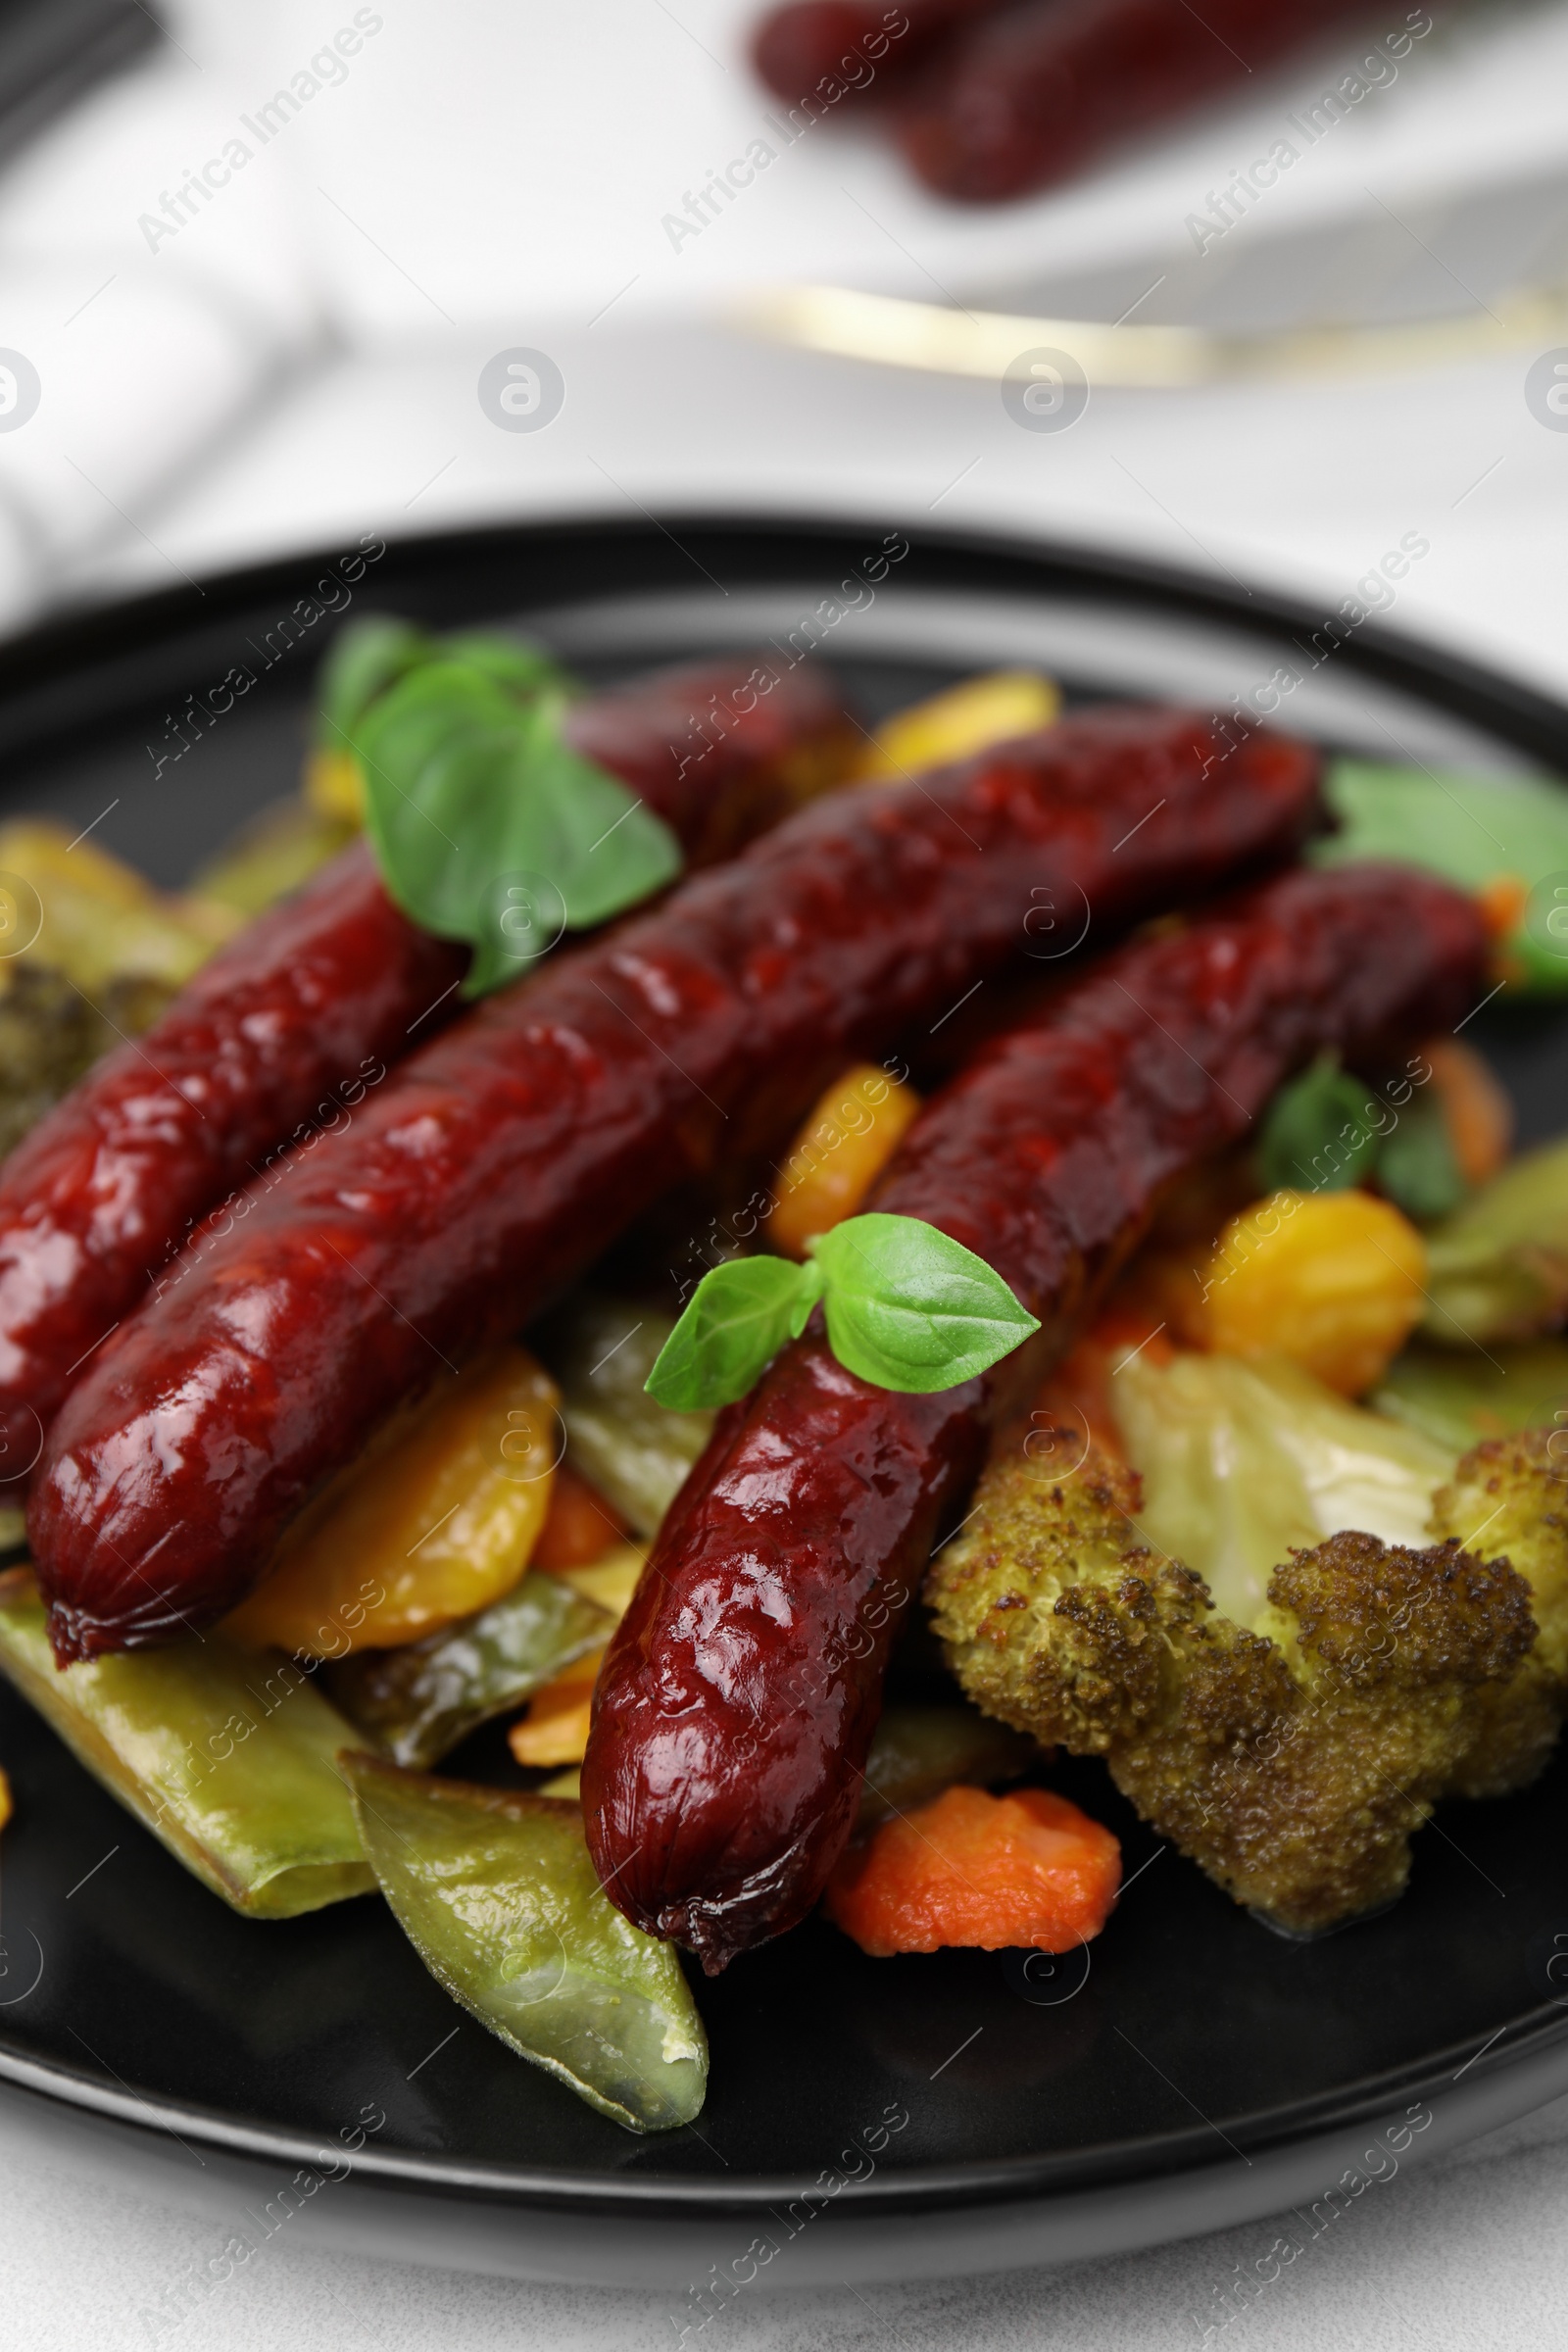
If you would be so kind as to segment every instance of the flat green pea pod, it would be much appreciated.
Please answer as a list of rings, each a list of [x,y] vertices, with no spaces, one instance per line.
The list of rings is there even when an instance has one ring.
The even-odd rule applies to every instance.
[[[1568,1139],[1522,1155],[1485,1186],[1466,1205],[1429,1234],[1428,1302],[1422,1326],[1425,1337],[1450,1348],[1531,1338],[1561,1323],[1568,1308]]]
[[[953,1705],[886,1707],[872,1740],[863,1779],[858,1828],[864,1829],[930,1801],[955,1784],[989,1786],[1019,1778],[1041,1755],[1037,1742],[968,1708]]]
[[[0,1578],[0,1668],[93,1775],[212,1890],[247,1917],[284,1919],[373,1889],[375,1880],[363,1852],[350,1796],[334,1760],[352,1730],[296,1665],[275,1653],[246,1651],[215,1635],[56,1670],[45,1630],[45,1615],[30,1571],[19,1568]]]
[[[1568,1414],[1568,1343],[1553,1338],[1499,1348],[1496,1353],[1435,1348],[1419,1343],[1406,1349],[1389,1369],[1379,1387],[1366,1400],[1375,1410],[1401,1421],[1445,1446],[1463,1453],[1484,1439],[1551,1427],[1558,1412]]]
[[[607,1639],[614,1619],[558,1576],[531,1572],[509,1593],[480,1613],[440,1628],[419,1642],[398,1648],[358,1652],[327,1670],[332,1695],[348,1716],[401,1766],[425,1769],[438,1761],[480,1724],[523,1700]]]
[[[540,1352],[562,1386],[561,1413],[567,1433],[569,1459],[641,1537],[652,1538],[712,1430],[711,1412],[670,1410],[646,1394],[644,1384],[674,1326],[675,1318],[651,1307],[600,1296],[583,1296],[566,1303],[539,1336]]]
[[[703,2105],[709,2064],[704,2030],[674,1949],[629,1925],[599,1886],[574,1803],[410,1773],[362,1752],[339,1759],[355,1797],[366,1848],[390,1906],[426,1966],[445,1989],[512,2049],[568,2084],[592,2107],[634,2132],[673,2129],[693,2120]]]

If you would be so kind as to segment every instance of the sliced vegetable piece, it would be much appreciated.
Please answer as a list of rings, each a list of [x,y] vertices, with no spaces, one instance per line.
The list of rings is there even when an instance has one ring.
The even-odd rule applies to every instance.
[[[801,1128],[783,1164],[783,1177],[766,1236],[772,1247],[788,1256],[804,1258],[808,1242],[857,1212],[921,1106],[919,1095],[873,1063],[855,1066],[824,1093]]]
[[[645,1392],[646,1379],[674,1327],[675,1317],[637,1303],[584,1293],[563,1309],[540,1335],[540,1347],[562,1385],[562,1414],[568,1436],[568,1458],[639,1535],[651,1539],[712,1430],[711,1413],[676,1413],[663,1407]]]
[[[1499,1340],[1523,1340],[1556,1327],[1568,1311],[1568,1141],[1555,1142],[1519,1157],[1429,1237],[1430,1274],[1423,1326],[1426,1336],[1447,1347],[1490,1345]]]
[[[1098,1936],[1114,1902],[1120,1880],[1120,1847],[1113,1835],[1055,1792],[1028,1788],[998,1797],[972,1787],[955,1787],[920,1811],[886,1823],[865,1846],[850,1847],[837,1866],[823,1900],[828,1916],[873,1958],[963,1944],[988,1949],[1028,1946],[1056,1953]]]
[[[362,1652],[327,1670],[331,1694],[349,1718],[398,1763],[415,1769],[435,1765],[480,1724],[528,1698],[587,1652],[600,1653],[614,1621],[560,1576],[528,1572],[512,1592],[483,1611],[404,1647]]]
[[[118,1654],[57,1672],[46,1634],[44,1612],[30,1571],[18,1569],[0,1577],[0,1667],[84,1766],[202,1882],[238,1911],[257,1918],[290,1918],[374,1887],[336,1757],[354,1731],[296,1664],[277,1656],[258,1656],[212,1635],[162,1648]]]
[[[890,781],[968,758],[993,745],[1033,733],[1052,724],[1060,712],[1060,689],[1042,673],[1017,668],[981,674],[891,715],[875,732],[856,772],[857,781]]]
[[[111,982],[140,981],[176,991],[239,926],[235,911],[201,900],[161,894],[139,873],[91,842],[74,840],[67,828],[44,818],[18,818],[0,826],[0,873],[17,877],[30,889],[35,902],[15,911],[23,936],[9,939],[10,955],[59,971],[93,998]]]
[[[1482,1054],[1453,1038],[1428,1040],[1421,1053],[1432,1072],[1432,1083],[1441,1102],[1454,1155],[1465,1184],[1473,1188],[1489,1181],[1506,1164],[1512,1142],[1514,1115],[1511,1098]]]
[[[1513,993],[1554,996],[1568,994],[1568,944],[1530,917],[1531,895],[1537,885],[1568,869],[1568,795],[1560,785],[1531,778],[1486,778],[1339,760],[1330,766],[1325,792],[1342,829],[1313,845],[1308,855],[1319,864],[1385,858],[1425,867],[1477,894],[1491,906],[1506,905],[1512,919],[1499,944],[1500,971]]]
[[[1544,1339],[1488,1351],[1440,1348],[1423,1340],[1412,1344],[1392,1365],[1368,1400],[1378,1413],[1393,1417],[1458,1454],[1482,1440],[1563,1423],[1556,1416],[1568,1413],[1568,1344],[1556,1339]],[[1558,1449],[1568,1453],[1568,1439]]]
[[[564,1582],[618,1621],[628,1607],[647,1557],[646,1548],[633,1543],[619,1545],[596,1561],[579,1568],[556,1572]]]
[[[547,1514],[558,1442],[556,1387],[533,1356],[510,1346],[477,1361],[387,1424],[369,1449],[302,1513],[282,1541],[275,1568],[226,1623],[239,1640],[321,1658],[410,1642],[486,1606],[516,1584]]]
[[[1037,1744],[971,1709],[957,1705],[916,1706],[886,1707],[874,1733],[866,1764],[858,1817],[862,1829],[927,1804],[947,1788],[958,1783],[981,1785],[1017,1778],[1039,1759]]]
[[[1202,1323],[1210,1348],[1243,1357],[1282,1353],[1347,1396],[1359,1395],[1380,1377],[1421,1316],[1428,1254],[1422,1237],[1396,1208],[1360,1191],[1307,1195],[1283,1189],[1230,1221],[1206,1268]]]
[[[1220,1354],[1178,1354],[1162,1367],[1144,1354],[1124,1362],[1109,1383],[1123,1457],[1144,1481],[1139,1525],[1161,1555],[1182,1560],[1206,1580],[1218,1609],[1241,1625],[1252,1625],[1264,1604],[1270,1576],[1293,1548],[1309,1549],[1334,1534],[1354,1529],[1418,1550],[1426,1541],[1434,1491],[1450,1474],[1456,1453],[1409,1427],[1351,1403],[1283,1357],[1247,1363]]]
[[[579,1810],[568,1802],[417,1776],[360,1752],[341,1759],[356,1801],[367,1852],[397,1919],[436,1981],[508,2046],[566,2083],[598,2111],[634,2132],[673,2129],[694,2119],[703,2103],[709,2065],[705,2032],[673,1949],[628,1925],[601,1889],[584,1842]]]
[[[564,1461],[557,1467],[548,1514],[531,1556],[530,1566],[551,1572],[587,1565],[625,1541],[630,1529],[608,1499]]]
[[[581,1764],[586,1752],[591,1724],[592,1700],[605,1650],[603,1643],[532,1697],[526,1715],[510,1729],[507,1741],[515,1762],[528,1769],[541,1769]]]

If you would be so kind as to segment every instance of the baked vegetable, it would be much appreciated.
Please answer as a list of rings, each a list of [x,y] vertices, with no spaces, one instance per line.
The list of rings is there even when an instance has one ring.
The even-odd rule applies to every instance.
[[[855,1066],[826,1091],[804,1121],[785,1159],[765,1236],[770,1248],[790,1256],[803,1257],[809,1241],[858,1211],[921,1106],[918,1095],[875,1064]]]
[[[363,1456],[324,1489],[290,1527],[261,1586],[226,1622],[236,1639],[320,1658],[410,1642],[487,1607],[517,1584],[546,1519],[558,1448],[555,1385],[527,1350],[508,1346],[471,1363],[381,1428]]]
[[[862,782],[891,781],[973,756],[994,745],[1033,733],[1054,722],[1060,712],[1061,697],[1056,685],[1037,671],[1013,670],[979,674],[895,714],[881,723],[856,763],[855,778]]]
[[[1359,1396],[1382,1374],[1422,1316],[1428,1256],[1420,1234],[1393,1204],[1353,1189],[1320,1194],[1280,1191],[1237,1216],[1226,1226],[1203,1272],[1202,1324],[1208,1346],[1235,1355],[1283,1354],[1348,1396]]]
[[[365,1650],[328,1670],[331,1694],[344,1713],[399,1765],[425,1770],[437,1763],[482,1723],[521,1703],[582,1656],[600,1651],[613,1620],[562,1576],[530,1572],[505,1596],[472,1617],[444,1627],[419,1642],[388,1650]]]
[[[1026,950],[1032,890],[1082,890],[1101,923],[1127,919],[1297,842],[1316,811],[1314,754],[1258,732],[1238,739],[1189,711],[1093,710],[923,783],[841,792],[798,813],[732,862],[687,882],[662,906],[545,965],[521,987],[489,999],[403,1063],[339,1134],[273,1187],[242,1194],[232,1229],[202,1259],[203,1277],[150,1301],[89,1360],[52,1433],[31,1489],[29,1531],[62,1659],[158,1641],[227,1612],[256,1582],[284,1524],[321,1479],[352,1456],[394,1406],[450,1362],[521,1327],[660,1194],[747,1132],[783,1133],[847,1054],[886,1045],[906,1023],[932,1019]]]
[[[634,2132],[674,2129],[700,2113],[709,2070],[704,2030],[674,1954],[627,1925],[600,1889],[583,1840],[580,1816],[571,1803],[407,1773],[361,1752],[342,1758],[369,1859],[395,1915],[438,1984],[511,2048],[562,2081],[601,2113]]]
[[[1522,1340],[1556,1327],[1568,1312],[1568,1141],[1557,1141],[1518,1157],[1429,1237],[1429,1294],[1422,1325],[1426,1337],[1444,1347],[1491,1346],[1494,1342]]]
[[[148,1656],[113,1657],[57,1672],[50,1652],[42,1604],[26,1569],[0,1576],[0,1669],[98,1780],[197,1877],[233,1908],[254,1918],[288,1918],[368,1890],[374,1885],[335,1757],[353,1731],[301,1669],[276,1654],[257,1655],[215,1636],[175,1643]]]
[[[1499,1343],[1491,1350],[1443,1348],[1418,1341],[1393,1363],[1368,1399],[1380,1413],[1400,1421],[1457,1454],[1485,1438],[1514,1434],[1537,1426],[1568,1430],[1568,1344],[1560,1339],[1544,1339],[1513,1346]],[[1568,1455],[1567,1434],[1556,1450]]]
[[[750,1396],[721,1415],[709,1449],[677,1498],[600,1677],[582,1787],[589,1838],[606,1884],[636,1923],[696,1948],[710,1970],[798,1921],[815,1900],[853,1823],[889,1644],[948,1510],[979,1465],[986,1422],[1029,1372],[1028,1356],[1009,1358],[989,1378],[920,1396],[873,1386],[845,1368],[815,1324],[781,1352]],[[1241,1136],[1286,1075],[1327,1044],[1370,1054],[1474,1000],[1486,940],[1469,901],[1414,871],[1364,867],[1290,874],[1201,920],[1129,946],[1063,991],[1035,1022],[1001,1039],[920,1115],[874,1198],[874,1212],[924,1220],[985,1259],[1059,1348],[1180,1176]]]
[[[1118,1448],[1138,1467],[1145,1500],[1139,1523],[1153,1550],[1182,1559],[1205,1576],[1217,1607],[1239,1622],[1250,1625],[1263,1605],[1270,1576],[1293,1548],[1308,1548],[1343,1529],[1359,1529],[1387,1543],[1419,1548],[1425,1542],[1435,1489],[1450,1474],[1459,1448],[1440,1445],[1413,1429],[1353,1405],[1286,1357],[1245,1362],[1219,1354],[1176,1353],[1160,1364],[1146,1350],[1121,1362],[1108,1384]]]
[[[1265,1605],[1250,1623],[1216,1609],[1205,1580],[1145,1540],[1138,1475],[1093,1445],[1076,1476],[1046,1485],[1015,1450],[988,1469],[973,1518],[933,1566],[927,1592],[950,1662],[974,1703],[1042,1740],[1102,1756],[1137,1810],[1240,1902],[1290,1934],[1314,1934],[1394,1900],[1409,1875],[1411,1838],[1443,1794],[1494,1794],[1525,1785],[1544,1763],[1561,1719],[1568,1642],[1568,1537],[1544,1435],[1477,1447],[1433,1500],[1432,1543],[1416,1548],[1349,1530],[1289,1553],[1273,1571]]]
[[[883,1823],[864,1846],[851,1846],[839,1859],[824,1894],[825,1913],[873,1958],[953,1945],[1066,1951],[1100,1934],[1114,1900],[1120,1877],[1119,1841],[1072,1803],[1048,1789],[1025,1788],[998,1797],[972,1787],[954,1787],[919,1810]]]

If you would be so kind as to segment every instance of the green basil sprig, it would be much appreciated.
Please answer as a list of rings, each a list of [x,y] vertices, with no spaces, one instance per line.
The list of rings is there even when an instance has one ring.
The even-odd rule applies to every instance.
[[[547,681],[522,698],[515,680],[489,673],[467,658],[424,661],[377,695],[357,723],[352,745],[366,778],[367,826],[387,890],[412,920],[439,936],[469,942],[474,952],[463,994],[473,999],[516,977],[565,930],[593,926],[661,889],[681,871],[682,854],[676,837],[616,779],[567,746],[561,729],[565,697]]]
[[[336,633],[318,674],[316,739],[320,750],[350,751],[356,731],[376,698],[422,664],[433,662],[459,662],[525,700],[547,684],[567,691],[571,681],[547,652],[531,641],[480,632],[461,632],[437,638],[397,617],[376,614],[350,621]]]
[[[820,1299],[830,1346],[841,1364],[866,1382],[891,1390],[925,1394],[950,1389],[986,1371],[1040,1326],[998,1274],[974,1252],[923,1220],[872,1211],[844,1221],[809,1244],[805,1264],[763,1255],[728,1261],[706,1274],[653,1367],[645,1387],[661,1404],[679,1410],[712,1409],[744,1396],[788,1339],[800,1336]]]

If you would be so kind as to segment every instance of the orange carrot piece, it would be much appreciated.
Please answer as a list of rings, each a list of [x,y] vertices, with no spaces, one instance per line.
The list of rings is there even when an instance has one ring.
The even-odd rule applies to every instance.
[[[592,1564],[612,1546],[625,1541],[631,1532],[606,1497],[564,1461],[557,1469],[548,1513],[528,1563],[530,1567],[547,1571],[560,1571]]]
[[[951,1945],[1064,1951],[1100,1933],[1114,1901],[1120,1881],[1120,1850],[1116,1838],[1067,1800],[1048,1790],[1025,1788],[998,1797],[976,1788],[954,1787],[929,1805],[886,1823],[864,1846],[851,1847],[838,1864],[823,1900],[828,1916],[872,1957],[932,1950]]]
[[[1498,1172],[1507,1159],[1512,1142],[1513,1102],[1488,1063],[1475,1050],[1451,1038],[1430,1041],[1421,1049],[1432,1072],[1448,1135],[1461,1175],[1470,1186],[1478,1186]]]
[[[526,1712],[509,1729],[508,1741],[514,1760],[525,1767],[540,1768],[579,1764],[585,1755],[594,1690],[604,1655],[602,1648],[587,1655],[532,1695]]]

